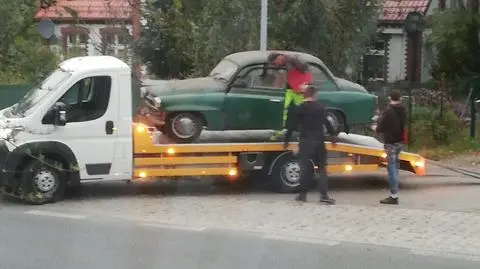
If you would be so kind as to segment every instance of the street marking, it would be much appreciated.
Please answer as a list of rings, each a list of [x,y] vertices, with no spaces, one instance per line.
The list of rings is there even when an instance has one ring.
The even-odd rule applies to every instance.
[[[338,245],[339,243],[338,241],[328,240],[320,238],[312,237],[298,236],[284,235],[276,234],[270,233],[272,234],[267,234],[263,236],[264,239],[275,240],[286,241],[297,242],[308,243],[325,245],[332,246]]]
[[[414,249],[410,249],[410,252],[415,255],[424,256],[434,256],[444,258],[457,259],[473,261],[480,261],[480,256],[478,255],[471,254],[457,253],[445,251],[438,251],[426,250]]]
[[[60,218],[80,219],[84,219],[88,216],[84,215],[81,215],[65,213],[57,212],[46,211],[34,210],[30,210],[23,213],[30,215],[43,216],[55,217]]]
[[[159,228],[166,229],[175,229],[179,230],[196,231],[198,232],[206,230],[206,228],[204,227],[199,227],[189,226],[178,224],[159,223],[153,222],[143,222],[145,223],[141,223],[138,225],[149,227]]]

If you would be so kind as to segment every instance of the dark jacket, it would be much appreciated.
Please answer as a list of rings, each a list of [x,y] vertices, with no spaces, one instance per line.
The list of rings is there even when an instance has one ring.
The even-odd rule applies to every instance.
[[[392,144],[396,143],[403,142],[404,139],[403,134],[407,119],[405,106],[398,104],[396,105],[389,105],[380,118],[376,130],[376,132],[383,134],[384,142],[386,144]]]
[[[305,102],[295,107],[294,105],[289,108],[286,124],[287,130],[285,137],[286,144],[290,139],[293,131],[298,131],[299,133],[300,140],[316,141],[322,143],[325,141],[324,132],[324,125],[332,136],[336,135],[334,130],[327,118],[327,113],[324,105],[314,101],[305,101]]]

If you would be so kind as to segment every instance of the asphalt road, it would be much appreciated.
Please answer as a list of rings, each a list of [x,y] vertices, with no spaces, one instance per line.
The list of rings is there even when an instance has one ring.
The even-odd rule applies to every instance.
[[[356,244],[331,244],[327,241],[323,242],[294,241],[290,239],[276,238],[265,234],[213,229],[201,230],[156,226],[141,222],[113,220],[106,218],[87,219],[72,215],[63,215],[50,216],[33,211],[15,211],[11,209],[1,209],[0,228],[1,247],[0,251],[0,268],[17,269],[83,269],[87,268],[118,269],[139,269],[143,268],[180,269],[200,268],[204,269],[287,268],[317,269],[322,268],[340,269],[347,268],[389,269],[420,268],[430,269],[457,268],[479,268],[480,262],[451,258],[445,258],[423,255],[399,248]]]

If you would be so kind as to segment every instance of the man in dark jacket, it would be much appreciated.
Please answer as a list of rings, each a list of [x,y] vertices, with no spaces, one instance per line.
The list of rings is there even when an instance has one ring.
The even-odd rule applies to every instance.
[[[324,126],[333,137],[336,138],[336,133],[327,118],[326,107],[316,101],[316,89],[309,85],[304,92],[305,101],[297,107],[289,112],[287,123],[287,131],[285,135],[284,146],[285,150],[288,146],[293,131],[298,130],[300,139],[298,155],[300,164],[301,175],[300,176],[301,189],[299,194],[295,199],[299,201],[305,202],[309,186],[313,178],[314,172],[311,161],[318,167],[319,180],[318,187],[321,195],[320,202],[330,204],[334,204],[336,201],[328,196],[328,189],[326,168],[327,162],[327,152],[325,147]],[[334,139],[333,144],[337,141]]]
[[[407,118],[406,115],[406,111],[404,107],[401,103],[401,94],[397,91],[392,91],[389,96],[390,103],[379,120],[378,125],[373,124],[372,129],[377,132],[383,134],[384,149],[387,156],[387,167],[391,189],[389,197],[385,198],[379,202],[383,204],[398,204],[399,174],[398,175],[399,163],[399,155],[402,150],[405,139],[405,126]]]

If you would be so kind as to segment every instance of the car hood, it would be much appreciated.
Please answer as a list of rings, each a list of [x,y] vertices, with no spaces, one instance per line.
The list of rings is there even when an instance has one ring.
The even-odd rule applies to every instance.
[[[155,94],[159,96],[174,95],[183,94],[198,94],[221,91],[225,89],[226,84],[220,81],[210,77],[204,77],[200,78],[196,78],[180,80],[175,80],[151,81],[144,83],[144,87],[150,92]]]
[[[368,93],[368,91],[362,86],[356,83],[349,81],[345,79],[339,78],[335,78],[335,80],[337,84],[342,90],[347,91],[352,91]]]

